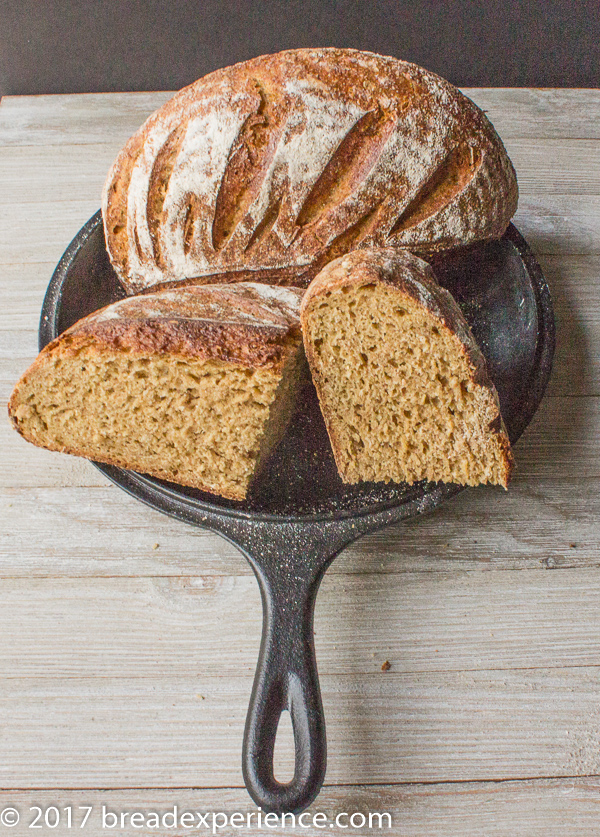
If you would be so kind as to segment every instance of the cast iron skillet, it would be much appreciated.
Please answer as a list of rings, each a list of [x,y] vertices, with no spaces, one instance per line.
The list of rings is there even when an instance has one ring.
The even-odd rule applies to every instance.
[[[427,511],[462,490],[459,486],[428,483],[346,486],[339,480],[312,385],[308,385],[299,410],[262,476],[245,502],[231,501],[111,466],[97,465],[108,478],[129,493],[158,510],[189,523],[212,529],[236,545],[250,562],[260,585],[264,613],[261,649],[245,728],[242,761],[244,778],[251,797],[266,812],[302,811],[315,798],[324,780],[326,764],[326,736],[313,641],[314,602],[324,571],[342,549],[365,533]],[[554,323],[550,293],[537,262],[519,232],[511,224],[504,238],[437,259],[435,267],[439,279],[457,298],[483,352],[500,397],[502,412],[513,444],[518,439],[536,411],[549,378],[554,347]],[[78,233],[55,270],[42,309],[39,339],[41,348],[84,315],[124,296],[105,251],[100,211]],[[279,717],[284,708],[290,710],[295,740],[295,769],[292,781],[284,785],[273,774],[273,751]]]

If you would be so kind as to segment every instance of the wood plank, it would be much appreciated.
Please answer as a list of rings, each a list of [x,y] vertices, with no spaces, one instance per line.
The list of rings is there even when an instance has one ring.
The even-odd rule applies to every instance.
[[[536,479],[516,481],[508,492],[486,487],[465,491],[430,514],[387,528],[358,540],[338,557],[328,572],[360,574],[415,572],[449,572],[533,569],[587,568],[600,566],[598,522],[600,515],[600,480],[574,480]],[[0,536],[0,577],[159,576],[237,575],[251,572],[238,550],[219,536],[172,519],[153,510],[108,483],[100,473],[85,463],[90,475],[104,481],[104,487],[49,486],[40,488],[7,489],[0,497],[3,526]]]
[[[597,462],[598,452],[598,434],[600,430],[600,400],[594,397],[570,398],[553,397],[543,399],[535,416],[514,449],[516,463],[520,474],[527,479],[534,477],[561,478],[583,478],[600,476],[600,457]]]
[[[61,203],[67,201],[87,198],[96,200],[99,208],[102,189],[108,170],[120,149],[119,145],[106,142],[101,144],[81,145],[67,143],[53,146],[0,146],[0,180],[3,184],[3,199],[9,204],[35,204],[41,201]]]
[[[37,262],[57,263],[73,238],[90,217],[96,213],[100,207],[100,197],[94,197],[80,200],[66,201],[61,203],[43,202],[12,207],[0,204],[0,264],[29,264]]]
[[[510,781],[516,778],[600,774],[598,619],[600,605],[599,376],[600,161],[598,155],[600,91],[522,91],[473,91],[504,137],[519,172],[522,199],[517,224],[541,257],[558,308],[558,352],[549,397],[517,450],[519,472],[509,493],[485,488],[466,492],[430,515],[365,537],[342,554],[326,577],[317,604],[316,638],[329,736],[329,787],[318,799],[334,811],[350,802],[380,810],[389,799],[397,832],[412,834],[596,834],[598,778]],[[241,738],[260,634],[260,601],[249,567],[235,548],[220,538],[161,516],[111,486],[87,463],[37,450],[21,441],[5,422],[0,423],[4,526],[0,532],[0,618],[4,642],[0,648],[0,787],[229,786],[179,797],[220,808],[223,800],[252,806],[241,787]],[[9,196],[0,225],[0,293],[0,399],[35,353],[38,312],[50,272],[73,235],[99,205],[99,190],[112,155],[157,103],[154,93],[130,97],[47,97],[24,101],[16,120],[0,102],[0,176]],[[148,791],[145,800],[176,799],[182,791]],[[290,742],[281,749],[282,770],[291,771]],[[365,788],[357,782],[427,782]],[[50,790],[43,798],[53,801],[69,796]],[[380,671],[385,658],[393,663],[390,672]]]
[[[534,253],[541,255],[576,255],[600,253],[600,197],[595,195],[584,195],[580,197],[569,195],[541,195],[525,195],[520,198],[518,210],[513,220],[515,224],[527,240]]]
[[[14,487],[19,484],[39,485],[47,487],[70,486],[86,487],[91,486],[105,487],[108,481],[85,459],[72,456],[65,456],[33,446],[24,440],[4,417],[0,425],[0,444],[6,442],[9,447],[1,459],[2,465],[0,472],[0,490]]]
[[[318,596],[315,620],[316,649],[321,675],[378,677],[386,659],[395,673],[569,669],[584,666],[600,666],[600,570],[596,568],[543,572],[532,570],[465,573],[327,574]],[[259,591],[254,579],[246,575],[214,576],[197,574],[193,577],[156,578],[0,579],[0,667],[6,679],[35,677],[36,681],[85,677],[89,681],[118,677],[125,671],[131,680],[185,677],[190,673],[225,678],[249,677],[254,671],[261,634],[261,607]]]
[[[120,149],[120,145],[108,141],[101,144],[79,145],[66,143],[52,146],[0,146],[0,181],[3,185],[3,199],[9,205],[44,202],[60,202],[85,198],[100,200],[101,191],[109,168]],[[517,172],[521,196],[545,194],[600,195],[600,144],[598,140],[522,138],[512,138],[505,143]]]
[[[72,144],[116,143],[120,148],[151,113],[172,96],[173,92],[161,91],[157,92],[72,94],[31,96],[4,96],[0,102],[0,145],[60,145],[67,141]]]
[[[486,88],[466,88],[462,91],[485,111],[502,138],[520,137],[543,138],[559,138],[563,137],[596,139],[600,138],[600,91],[596,89]]]
[[[339,837],[351,833],[393,833],[408,837],[503,837],[510,835],[530,837],[597,837],[599,782],[598,777],[448,784],[355,785],[333,786],[327,784],[301,820],[288,814],[279,827],[289,836],[319,837],[324,832]],[[279,833],[270,829],[258,830],[258,810],[243,788],[180,788],[176,789],[148,789],[64,791],[0,791],[0,810],[12,805],[20,811],[21,822],[9,832],[16,837],[31,837],[30,825],[37,813],[32,807],[58,806],[62,820],[52,832],[57,837],[71,835],[87,812],[78,806],[93,806],[83,833],[104,834],[102,814],[105,807],[105,824],[114,822],[108,812],[121,816],[127,812],[157,812],[162,816],[178,807],[178,813],[193,812],[196,827],[191,833],[205,835],[213,834],[213,814],[217,833],[226,833],[221,813],[242,813],[232,822],[245,825],[229,833],[258,834]],[[153,837],[157,829],[137,825],[139,820],[126,817],[118,831],[120,837]],[[73,829],[67,826],[67,805],[72,807]],[[206,826],[198,817],[207,815]],[[367,818],[363,827],[361,814]],[[368,828],[370,814],[372,830]],[[52,823],[53,810],[48,816]]]
[[[0,297],[3,303],[0,312],[0,357],[4,359],[9,357],[28,358],[37,351],[37,332],[41,309],[46,290],[56,266],[56,262],[21,264],[17,262],[12,264],[0,264]],[[8,342],[4,337],[4,332],[12,332]]]
[[[66,139],[73,144],[115,143],[120,147],[153,111],[172,96],[173,92],[155,92],[48,95],[31,97],[7,96],[0,101],[0,145],[61,145]],[[600,138],[600,92],[591,89],[481,88],[464,88],[463,92],[484,109],[502,137],[567,137],[595,139]]]
[[[596,256],[567,257],[546,255],[540,257],[540,264],[550,287],[556,319],[556,347],[551,380],[548,389],[548,395],[600,396],[600,284],[597,279],[600,274],[600,258]]]
[[[564,670],[441,672],[404,675],[380,671],[372,675],[322,676],[321,683],[328,735],[328,781],[333,784],[472,781],[594,775],[600,773],[599,724],[599,668],[576,668]],[[5,788],[80,788],[241,786],[240,760],[241,742],[252,677],[207,677],[201,674],[201,661],[190,660],[190,674],[183,678],[130,679],[127,667],[119,678],[91,681],[87,679],[47,680],[9,679],[0,683],[0,717],[3,733],[0,748],[0,787]],[[281,753],[282,771],[291,766]]]
[[[11,329],[5,328],[11,324],[10,312],[5,309],[1,316],[0,323],[0,397],[3,401],[8,397],[13,385],[37,355],[38,349],[37,323],[31,322],[28,329]],[[37,319],[39,323],[39,311],[38,311]]]
[[[596,195],[600,194],[600,144],[598,140],[586,140],[566,138],[512,138],[506,140],[506,147],[517,173],[520,196],[557,195]]]

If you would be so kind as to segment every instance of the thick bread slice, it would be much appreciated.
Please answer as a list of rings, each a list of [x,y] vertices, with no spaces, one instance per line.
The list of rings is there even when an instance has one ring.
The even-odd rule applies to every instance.
[[[131,469],[234,499],[244,499],[252,478],[283,433],[291,412],[305,364],[298,316],[302,290],[247,283],[234,285],[195,286],[125,299],[87,316],[46,347],[19,381],[9,402],[9,414],[17,430],[29,441],[40,446]]]
[[[355,251],[328,264],[309,287],[302,302],[301,319],[305,348],[340,475],[345,482],[430,480],[472,485],[490,483],[507,486],[513,463],[508,437],[501,417],[497,393],[486,372],[485,361],[455,300],[437,284],[428,264],[409,253],[387,248]]]
[[[107,248],[113,264],[129,294],[168,282],[253,280],[304,287],[325,263],[357,247],[388,245],[436,250],[501,236],[517,207],[517,184],[514,170],[501,141],[483,112],[448,82],[414,64],[353,49],[294,49],[220,69],[184,89],[151,116],[120,152],[107,177],[102,202]]]

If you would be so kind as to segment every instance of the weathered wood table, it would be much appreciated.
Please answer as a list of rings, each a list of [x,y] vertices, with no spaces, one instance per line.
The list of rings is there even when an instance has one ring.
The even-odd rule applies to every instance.
[[[537,417],[516,447],[517,472],[510,491],[482,488],[465,492],[432,514],[366,537],[340,556],[324,579],[317,606],[315,635],[330,745],[326,785],[311,809],[328,815],[328,834],[375,833],[378,827],[343,828],[350,818],[333,821],[337,813],[388,812],[394,824],[385,832],[410,837],[505,835],[598,835],[600,821],[600,90],[467,90],[492,119],[515,163],[522,193],[516,223],[537,254],[550,284],[557,314],[558,342],[553,378]],[[70,834],[86,812],[77,806],[95,806],[81,833],[102,834],[101,811],[140,811],[255,812],[243,786],[240,763],[242,734],[260,638],[261,614],[258,587],[244,558],[222,538],[162,516],[127,496],[85,461],[37,449],[21,440],[4,419],[0,422],[2,499],[0,586],[0,810],[18,808],[20,823],[0,834],[31,835],[30,823],[56,822],[54,810],[38,815],[30,806],[56,806],[61,819],[53,834]],[[2,402],[36,353],[39,309],[54,266],[78,229],[98,209],[105,172],[125,140],[169,93],[9,97],[0,102],[0,325]],[[278,742],[279,776],[290,777],[290,730]],[[252,822],[251,828],[222,829],[219,833],[274,833]],[[120,834],[158,833],[135,825],[126,820]],[[318,825],[278,833],[317,835],[324,825]]]

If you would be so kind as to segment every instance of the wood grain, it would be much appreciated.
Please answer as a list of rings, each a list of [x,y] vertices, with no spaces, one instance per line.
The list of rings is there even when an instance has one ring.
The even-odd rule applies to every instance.
[[[47,287],[56,266],[54,262],[23,264],[18,262],[11,264],[0,264],[0,295],[5,306],[0,313],[0,356],[3,361],[13,358],[31,358],[37,351],[37,332],[41,308]],[[7,340],[4,336],[6,332],[14,332]],[[18,334],[18,343],[14,344],[15,334]]]
[[[600,571],[597,567],[547,572],[516,570],[499,573],[470,572],[375,574],[327,574],[320,590],[314,621],[320,674],[379,679],[383,661],[388,660],[394,674],[473,671],[546,670],[600,666]],[[99,681],[126,673],[129,680],[146,679],[156,682],[168,677],[211,676],[226,680],[253,675],[260,640],[261,608],[259,589],[250,575],[209,576],[197,574],[192,577],[73,579],[1,579],[0,584],[0,629],[3,637],[0,665],[6,679],[33,678],[37,681],[85,678]]]
[[[519,190],[521,196],[536,196],[544,194],[563,195],[567,194],[584,195],[597,195],[599,191],[600,173],[600,156],[597,152],[597,140],[569,139],[508,138],[505,144],[518,176]]]
[[[600,139],[600,125],[598,118],[600,107],[600,91],[596,89],[466,88],[462,91],[485,111],[502,138],[528,138],[557,139],[568,138]]]
[[[70,144],[124,143],[149,115],[172,96],[172,92],[161,91],[147,93],[42,95],[33,97],[5,96],[0,102],[0,144],[4,146],[30,146],[34,145],[51,146],[62,145],[66,138]]]
[[[386,833],[399,834],[403,837],[431,837],[438,834],[448,837],[505,837],[512,834],[521,837],[597,837],[599,781],[596,777],[495,782],[433,783],[422,784],[325,786],[302,821],[303,827],[292,828],[289,816],[285,822],[287,834],[301,834],[311,837],[322,835],[324,822],[329,834],[339,837],[352,833],[365,834]],[[99,790],[71,791],[22,791],[0,792],[0,809],[12,804],[20,810],[22,821],[10,831],[16,837],[30,837],[32,832],[28,827],[37,813],[31,806],[58,806],[63,820],[53,832],[58,837],[66,837],[74,832],[66,827],[66,806],[73,806],[73,821],[86,813],[77,806],[94,806],[88,822],[88,833],[102,833],[102,809],[115,813],[120,817],[127,812],[158,812],[161,816],[177,806],[180,812],[191,811],[199,823],[199,816],[208,814],[208,819],[191,833],[212,836],[212,814],[241,812],[245,823],[249,814],[251,826],[230,832],[243,835],[257,834],[258,811],[242,788],[224,788]],[[124,827],[117,832],[123,837],[152,837],[156,830],[131,825],[131,818],[125,818]],[[350,815],[356,813],[356,824],[363,822],[359,814],[372,817],[373,829],[366,827],[349,831]],[[378,814],[388,813],[392,828],[387,828],[387,818],[382,818],[383,827],[379,828]],[[313,826],[312,815],[322,813],[327,819],[318,818]],[[263,828],[261,835],[279,832]],[[223,823],[222,817],[215,816],[215,823]]]
[[[321,686],[328,733],[328,783],[340,784],[379,783],[436,781],[494,781],[513,778],[584,776],[600,773],[600,710],[598,706],[598,668],[580,668],[396,674],[392,671],[355,675],[322,675]],[[35,787],[101,788],[136,787],[207,787],[241,785],[241,741],[253,676],[211,677],[202,673],[201,660],[189,659],[190,673],[184,677],[130,678],[127,665],[118,677],[101,679],[5,679],[0,686],[0,719],[3,731],[0,785],[4,789]],[[281,753],[281,770],[291,767]]]
[[[99,198],[95,193],[91,197],[66,201],[59,206],[51,201],[10,206],[4,204],[0,206],[0,265],[9,264],[21,265],[42,262],[49,262],[56,265],[67,247],[79,230],[99,208]],[[30,234],[32,229],[36,230],[35,235]]]
[[[506,494],[501,489],[485,488],[465,492],[428,515],[387,528],[358,540],[338,557],[327,573],[372,574],[376,573],[488,571],[514,569],[540,569],[587,568],[600,566],[600,542],[597,523],[600,515],[600,483],[599,479],[517,481]],[[72,485],[17,489],[7,488],[2,499],[2,517],[5,522],[0,541],[0,577],[156,576],[235,575],[251,573],[237,549],[218,536],[167,517],[139,503],[111,485],[91,465],[83,465],[80,476],[101,479],[104,486],[87,486],[82,478]]]
[[[600,765],[600,233],[600,91],[584,90],[466,90],[489,114],[515,162],[522,192],[516,223],[538,255],[550,284],[557,315],[557,354],[548,396],[516,449],[518,470],[509,492],[484,488],[464,492],[431,514],[366,536],[341,553],[324,579],[316,610],[316,642],[329,735],[328,783],[311,809],[332,815],[340,811],[391,811],[394,825],[388,833],[434,837],[596,835]],[[39,450],[22,441],[5,420],[0,421],[0,780],[0,809],[14,803],[25,815],[29,804],[106,804],[115,808],[180,805],[202,810],[255,810],[243,789],[240,764],[242,734],[260,636],[260,597],[249,567],[237,549],[219,537],[162,516],[119,491],[87,462]],[[53,268],[73,236],[96,210],[107,166],[126,139],[170,93],[5,97],[0,104],[0,400],[36,354],[39,310]],[[291,773],[290,737],[278,743],[278,770]],[[12,834],[30,833],[25,816]],[[120,834],[157,833],[125,827]],[[289,834],[318,833],[296,827]]]

